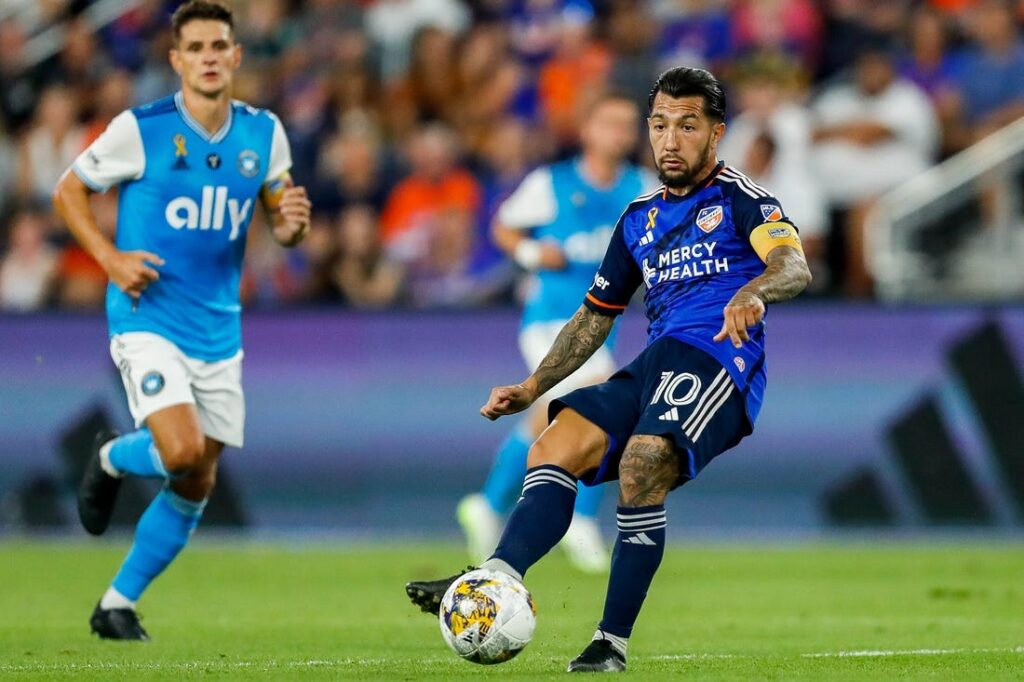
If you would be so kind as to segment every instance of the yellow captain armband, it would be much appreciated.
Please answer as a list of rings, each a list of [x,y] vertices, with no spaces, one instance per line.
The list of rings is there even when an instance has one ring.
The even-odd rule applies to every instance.
[[[290,173],[286,172],[275,179],[267,182],[261,187],[261,192],[265,205],[271,208],[276,208],[280,201],[284,191],[288,187],[294,186]]]
[[[788,223],[780,222],[764,223],[754,229],[750,236],[750,243],[762,261],[766,262],[768,254],[775,248],[781,246],[788,246],[796,249],[802,253],[802,245],[796,229]]]

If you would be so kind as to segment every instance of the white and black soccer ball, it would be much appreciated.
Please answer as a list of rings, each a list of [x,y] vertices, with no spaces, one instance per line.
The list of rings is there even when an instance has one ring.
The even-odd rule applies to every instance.
[[[463,659],[480,664],[495,664],[511,660],[531,641],[536,622],[536,609],[531,595],[520,581],[500,571],[478,569],[465,573],[449,587],[441,601],[439,616],[440,629],[447,645]]]

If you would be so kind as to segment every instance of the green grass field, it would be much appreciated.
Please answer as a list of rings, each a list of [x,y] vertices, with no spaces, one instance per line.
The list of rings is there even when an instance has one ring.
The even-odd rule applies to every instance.
[[[565,665],[586,643],[600,614],[605,578],[580,576],[554,553],[534,569],[526,580],[538,603],[538,625],[534,640],[521,656],[504,666],[481,667],[458,660],[442,643],[436,621],[407,604],[402,587],[410,577],[435,577],[465,564],[457,548],[296,548],[240,544],[221,545],[200,539],[154,586],[140,606],[153,641],[147,644],[101,643],[88,635],[87,617],[125,549],[126,544],[0,544],[0,679],[117,679],[465,679],[475,676],[510,676],[518,680],[563,678]],[[675,546],[667,555],[630,644],[629,675],[639,679],[1024,679],[1024,546],[855,545],[783,548]]]

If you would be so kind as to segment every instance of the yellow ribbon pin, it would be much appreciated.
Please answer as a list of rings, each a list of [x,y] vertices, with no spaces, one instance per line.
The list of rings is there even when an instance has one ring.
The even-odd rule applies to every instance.
[[[180,157],[187,156],[188,153],[186,149],[186,140],[185,136],[181,134],[176,134],[173,139],[176,149],[175,153],[176,157]]]
[[[648,219],[646,226],[646,230],[652,230],[655,226],[655,220],[658,214],[659,209],[656,207],[654,207],[649,210],[647,215]]]

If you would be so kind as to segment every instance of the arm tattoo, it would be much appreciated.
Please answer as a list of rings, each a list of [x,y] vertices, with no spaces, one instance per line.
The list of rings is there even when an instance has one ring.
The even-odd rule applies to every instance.
[[[674,451],[672,444],[666,438],[651,436],[634,436],[629,442],[620,462],[619,468],[620,488],[620,502],[622,506],[638,507],[662,504],[679,477],[679,460]]]
[[[585,306],[581,306],[570,321],[562,328],[551,348],[533,375],[538,385],[538,395],[542,394],[570,375],[587,361],[605,341],[614,323],[615,317],[595,313]]]
[[[788,246],[778,246],[768,253],[765,272],[747,283],[743,288],[758,296],[765,304],[788,300],[799,294],[811,282],[811,276],[805,259],[802,253],[796,249]]]

